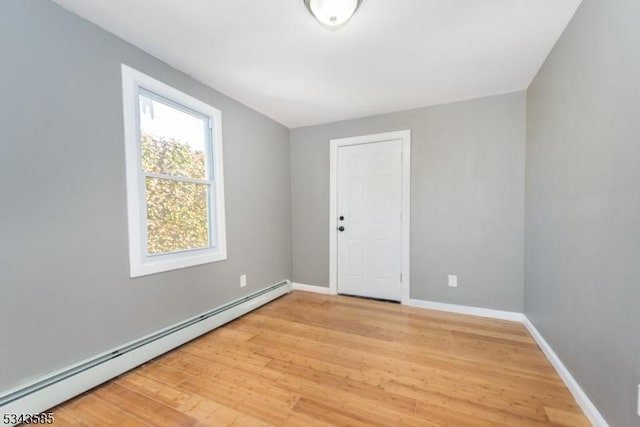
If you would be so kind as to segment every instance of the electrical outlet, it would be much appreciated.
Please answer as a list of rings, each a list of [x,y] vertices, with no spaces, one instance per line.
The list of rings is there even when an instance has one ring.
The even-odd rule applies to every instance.
[[[247,279],[246,274],[244,274],[240,276],[240,287],[242,288],[247,286]]]
[[[458,279],[457,275],[448,275],[448,286],[454,288],[458,287]]]

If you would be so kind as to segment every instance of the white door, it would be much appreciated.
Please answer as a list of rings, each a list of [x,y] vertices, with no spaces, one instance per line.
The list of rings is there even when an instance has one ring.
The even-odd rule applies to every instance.
[[[402,241],[402,158],[402,140],[380,142],[338,147],[337,185],[337,241],[338,293],[397,301],[401,301]]]

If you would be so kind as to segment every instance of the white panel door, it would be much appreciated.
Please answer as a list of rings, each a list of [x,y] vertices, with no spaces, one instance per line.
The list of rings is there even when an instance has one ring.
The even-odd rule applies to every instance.
[[[337,188],[337,220],[338,248],[337,255],[338,277],[338,293],[398,301],[401,301],[401,281],[402,261],[401,257],[402,233],[401,217],[402,213],[402,164],[401,160],[402,144],[400,140],[396,140],[340,147],[338,149]]]

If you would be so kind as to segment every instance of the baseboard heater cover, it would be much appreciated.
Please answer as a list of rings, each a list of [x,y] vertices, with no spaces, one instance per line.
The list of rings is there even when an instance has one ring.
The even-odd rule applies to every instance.
[[[19,414],[29,414],[40,413],[111,379],[202,335],[290,292],[292,284],[287,280],[159,331],[141,338],[98,356],[50,374],[18,389],[11,390],[0,395],[0,413]]]

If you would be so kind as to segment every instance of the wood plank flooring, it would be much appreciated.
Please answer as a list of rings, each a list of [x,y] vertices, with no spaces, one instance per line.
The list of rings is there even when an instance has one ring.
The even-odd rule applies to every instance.
[[[590,426],[576,403],[539,348],[521,324],[411,308],[394,304],[343,297],[320,295],[296,291],[235,321],[55,408],[56,426],[329,426],[457,426],[472,427],[495,426]]]

